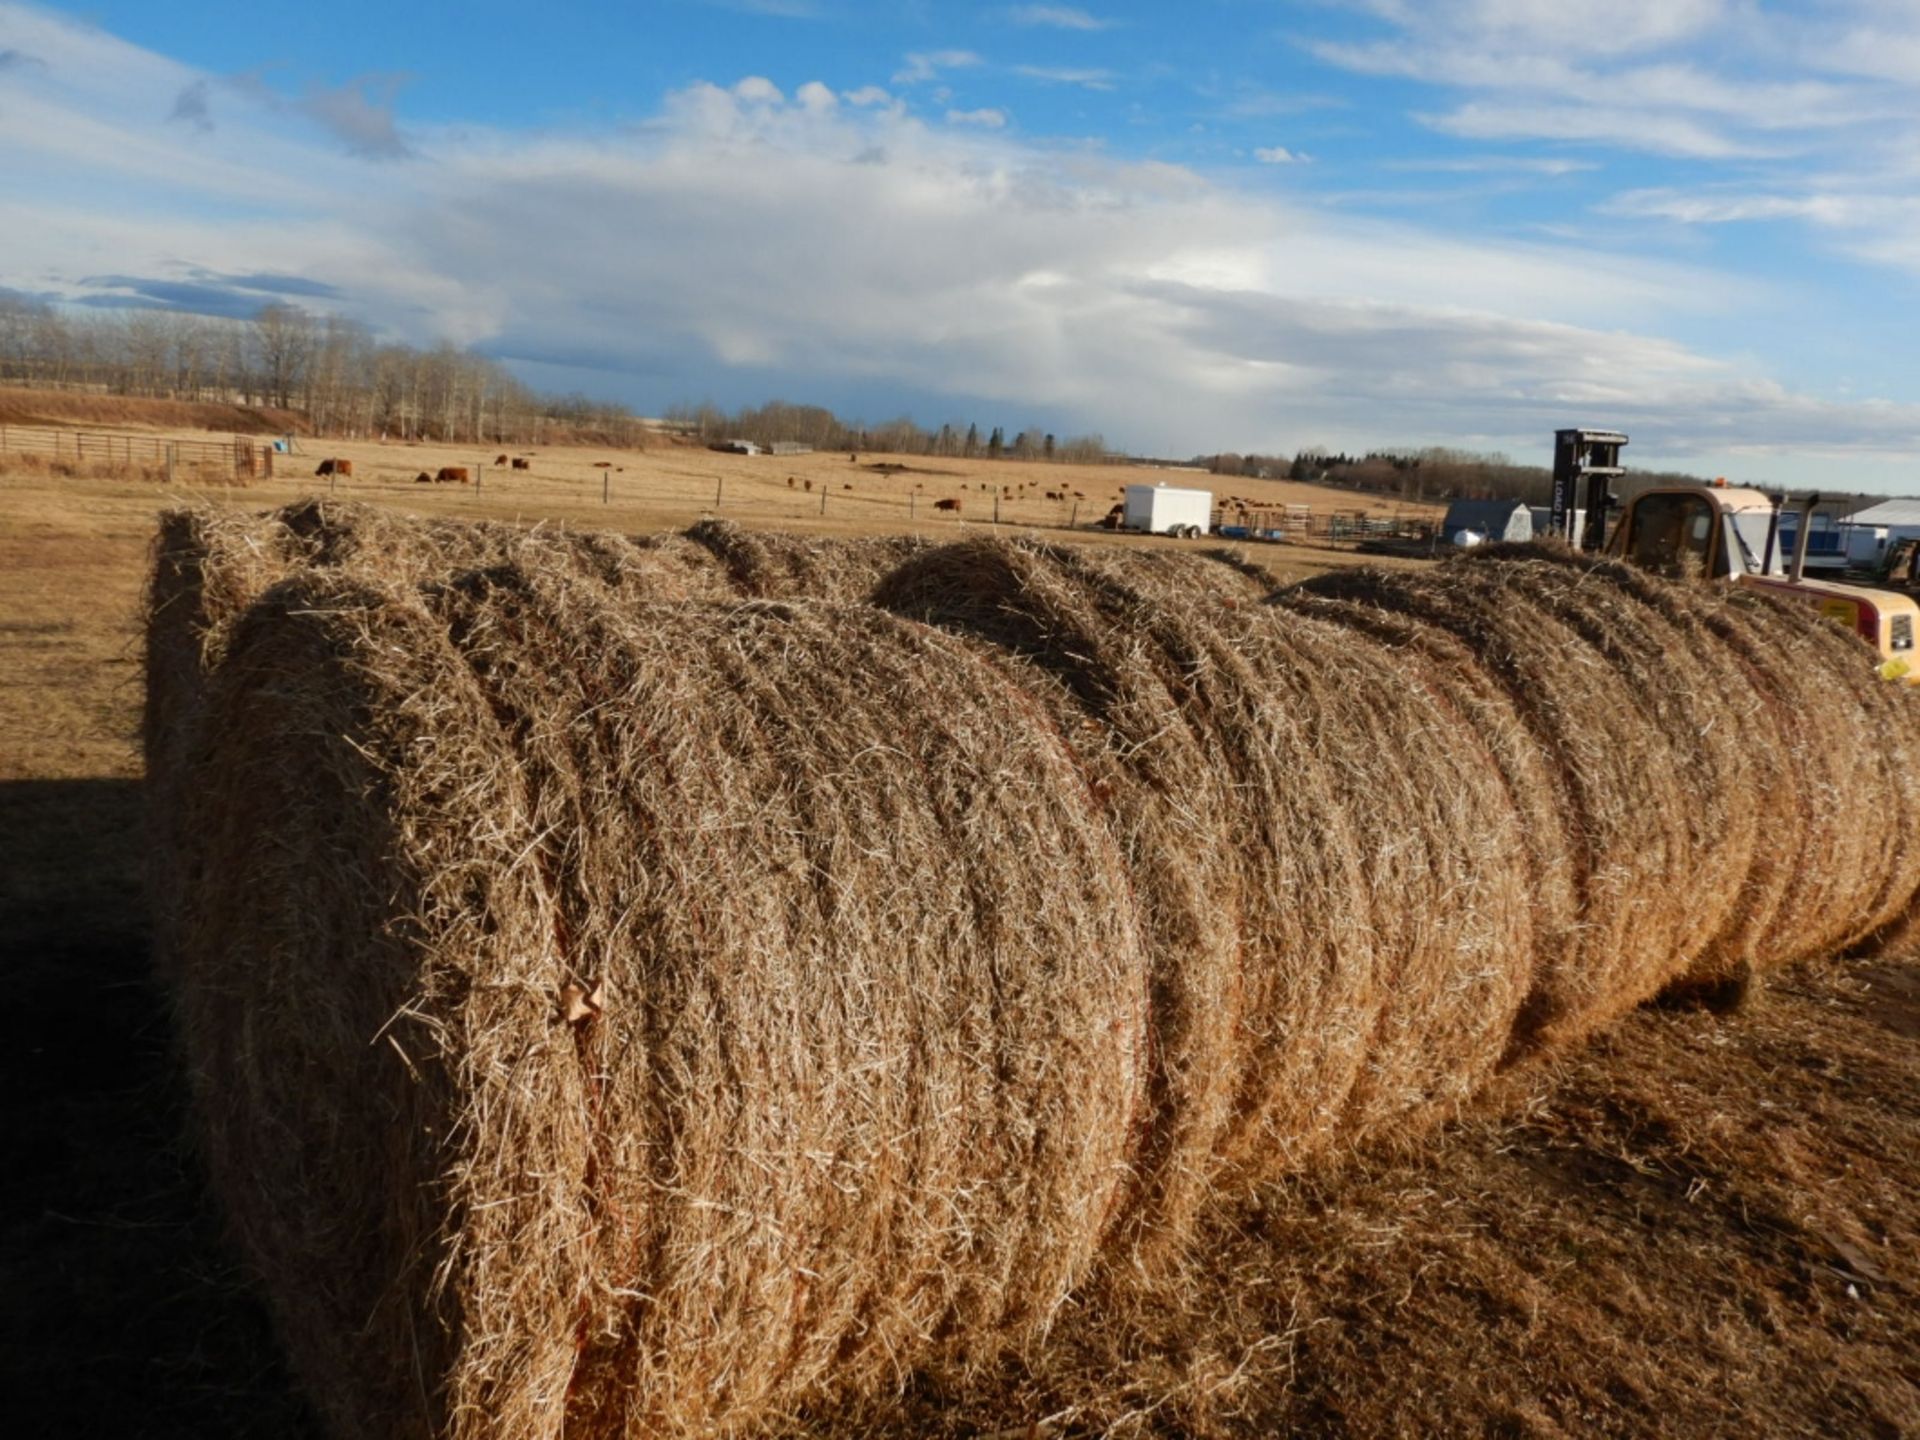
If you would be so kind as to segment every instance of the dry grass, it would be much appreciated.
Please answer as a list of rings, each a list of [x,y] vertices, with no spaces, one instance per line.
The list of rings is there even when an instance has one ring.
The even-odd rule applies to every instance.
[[[304,417],[297,412],[233,404],[107,395],[83,391],[45,390],[0,385],[0,424],[89,428],[102,426],[146,428],[171,432],[212,431],[233,434],[288,434],[304,427]]]

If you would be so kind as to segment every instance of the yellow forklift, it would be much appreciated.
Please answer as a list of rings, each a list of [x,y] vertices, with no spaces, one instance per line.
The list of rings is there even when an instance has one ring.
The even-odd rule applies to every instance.
[[[1788,561],[1777,552],[1784,495],[1724,484],[1662,486],[1643,490],[1621,505],[1611,490],[1611,477],[1625,473],[1618,456],[1628,437],[1615,431],[1563,430],[1556,433],[1553,497],[1548,533],[1671,578],[1737,583],[1778,594],[1812,606],[1860,636],[1880,654],[1879,673],[1886,679],[1920,683],[1920,657],[1915,654],[1916,633],[1920,631],[1920,606],[1912,595],[1888,589],[1806,577],[1805,564],[1817,494],[1803,501],[1794,554]],[[1915,555],[1908,555],[1907,574],[1914,575]]]

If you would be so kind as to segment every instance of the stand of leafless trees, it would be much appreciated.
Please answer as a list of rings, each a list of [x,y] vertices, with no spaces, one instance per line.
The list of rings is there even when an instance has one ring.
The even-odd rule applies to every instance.
[[[347,438],[388,438],[497,443],[557,443],[572,440],[634,446],[644,443],[645,428],[627,407],[575,397],[537,395],[493,361],[447,344],[429,349],[377,341],[365,327],[340,317],[318,317],[293,305],[270,304],[247,321],[146,308],[79,313],[0,294],[0,383],[121,395],[241,404],[300,412],[310,433]]]
[[[962,458],[975,457],[1105,464],[1118,459],[1099,434],[1060,439],[1033,427],[1008,438],[998,426],[983,436],[977,424],[946,423],[932,431],[905,417],[876,424],[841,419],[825,407],[774,401],[757,407],[747,407],[730,414],[711,404],[669,406],[663,418],[670,428],[703,441],[742,439],[765,445],[788,440],[817,448]]]

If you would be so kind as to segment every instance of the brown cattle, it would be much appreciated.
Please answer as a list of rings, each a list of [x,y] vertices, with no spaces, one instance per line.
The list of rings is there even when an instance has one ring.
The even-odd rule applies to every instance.
[[[601,468],[605,469],[612,468],[612,462],[602,461],[592,462],[594,468]]]
[[[531,467],[529,460],[515,457],[511,462],[511,468],[515,470],[525,471],[529,471]]]
[[[441,467],[434,478],[437,483],[459,483],[464,484],[471,483],[471,475],[468,467]]]
[[[503,453],[497,456],[493,463],[496,468],[508,466],[509,462],[509,456]]]
[[[322,461],[315,471],[316,476],[342,476],[351,477],[353,473],[353,464],[350,460],[329,458]]]
[[[417,474],[414,483],[424,484],[425,483],[433,483],[434,477],[427,472],[423,471]]]
[[[934,507],[936,511],[946,511],[958,514],[962,510],[961,500],[954,498],[944,498],[936,501]]]

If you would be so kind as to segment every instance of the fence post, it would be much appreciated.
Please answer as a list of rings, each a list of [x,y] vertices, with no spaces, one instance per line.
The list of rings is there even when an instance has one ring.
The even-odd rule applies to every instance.
[[[714,504],[716,510],[720,508],[722,500],[724,476],[716,477],[716,490]]]
[[[175,466],[177,445],[171,441],[166,444],[165,462],[166,466],[166,482],[170,488],[175,482],[176,475]]]
[[[910,521],[914,518],[916,512],[917,502],[917,491],[915,492],[909,492],[910,514]]]
[[[994,498],[993,522],[996,526],[1000,524],[1000,494],[996,488]]]
[[[610,480],[611,470],[610,469],[603,469],[603,506],[610,503]]]
[[[1079,503],[1076,499],[1073,506],[1069,522],[1069,528],[1073,528],[1077,523],[1077,515]]]
[[[827,482],[823,480],[820,496],[820,514],[825,515],[827,508],[827,499],[828,493]]]

